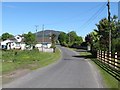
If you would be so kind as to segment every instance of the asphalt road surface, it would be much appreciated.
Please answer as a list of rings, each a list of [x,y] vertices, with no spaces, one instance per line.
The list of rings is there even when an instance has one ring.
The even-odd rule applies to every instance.
[[[60,47],[59,45],[60,50],[61,48],[62,55],[61,59],[56,62],[55,63],[50,65],[43,68],[38,69],[29,73],[26,75],[13,81],[12,82],[2,86],[4,87],[2,88],[103,88],[103,85],[102,85],[100,76],[94,65],[93,64],[92,65],[90,60],[87,60],[83,58],[73,57],[78,55],[78,53],[77,52],[70,50],[64,47]]]

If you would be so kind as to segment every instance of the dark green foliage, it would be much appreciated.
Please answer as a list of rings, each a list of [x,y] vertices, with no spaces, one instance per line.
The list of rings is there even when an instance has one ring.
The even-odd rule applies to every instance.
[[[112,42],[112,48],[113,52],[120,52],[120,38],[115,38],[117,39],[113,39]]]
[[[93,50],[98,50],[98,49],[106,51],[108,51],[109,47],[109,32],[111,28],[112,37],[111,35],[112,43],[112,52],[116,52],[114,51],[120,52],[120,21],[116,18],[118,17],[114,15],[111,19],[110,23],[109,21],[108,23],[108,19],[105,18],[99,21],[99,24],[96,24],[97,28],[97,29],[94,30],[94,32],[92,32],[86,36],[85,41],[86,39],[87,45],[88,43],[91,47],[93,52]],[[95,31],[97,33],[94,33]]]
[[[1,38],[3,41],[9,38],[12,38],[14,36],[11,34],[7,33],[3,33],[1,37]]]
[[[23,35],[25,39],[25,43],[28,45],[34,45],[36,43],[35,40],[35,34],[34,34],[30,32],[27,33],[29,34],[25,34]]]
[[[51,37],[52,46],[54,49],[56,40],[56,35],[54,34],[52,34]]]
[[[62,31],[58,37],[58,41],[59,39],[60,44],[64,46],[66,44],[67,40],[68,37],[66,33],[63,32]]]
[[[80,46],[83,41],[82,37],[78,36],[77,35],[75,31],[72,31],[67,34],[63,32],[62,31],[58,37],[58,39],[61,45],[64,46],[69,47],[73,47]]]

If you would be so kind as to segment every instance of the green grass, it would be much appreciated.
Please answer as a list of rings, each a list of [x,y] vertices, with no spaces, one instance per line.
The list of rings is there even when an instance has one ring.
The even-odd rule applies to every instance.
[[[71,48],[67,47],[68,49],[76,51],[74,50],[78,50],[75,48]]]
[[[108,88],[118,88],[118,80],[116,79],[111,75],[104,70],[95,63],[94,63],[99,71],[103,79],[103,83],[106,85],[103,87]],[[98,60],[96,58],[92,58],[92,56],[90,52],[80,52],[80,56],[84,57],[89,58],[94,62]]]
[[[87,52],[80,52],[80,56],[84,56],[87,57],[89,55],[93,55],[91,53],[86,51]]]
[[[36,50],[28,51],[17,51],[19,50],[15,51],[16,50],[8,51],[2,51],[2,60],[4,60],[4,62],[2,62],[2,72],[3,74],[10,73],[12,71],[19,69],[28,69],[32,70],[45,66],[54,62],[58,60],[59,60],[59,59],[61,55],[60,51],[57,47],[56,52],[56,53],[40,52]],[[15,52],[17,52],[16,56],[15,53]]]

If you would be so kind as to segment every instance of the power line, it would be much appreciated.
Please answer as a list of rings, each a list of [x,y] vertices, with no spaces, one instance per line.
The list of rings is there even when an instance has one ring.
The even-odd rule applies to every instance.
[[[93,23],[93,19],[94,21],[98,15],[99,17],[99,14],[101,14],[101,12],[105,9],[106,5],[106,3],[103,5],[102,5],[100,9],[95,13],[82,25],[81,26],[80,28],[82,29],[87,27],[92,21]]]
[[[69,21],[77,19],[76,21],[78,21],[78,19],[76,18],[80,18],[80,16],[76,16],[76,17],[73,18],[73,17],[66,19],[65,19],[61,21],[59,21],[55,23],[46,24],[46,25],[50,25],[59,24],[69,20],[71,20]],[[89,9],[88,10],[87,12],[86,10],[87,13],[90,12],[95,9],[101,6],[101,4],[100,4],[98,5],[97,5]],[[83,14],[82,12],[81,14]],[[84,20],[83,18],[82,20]],[[71,23],[70,21],[69,23]]]

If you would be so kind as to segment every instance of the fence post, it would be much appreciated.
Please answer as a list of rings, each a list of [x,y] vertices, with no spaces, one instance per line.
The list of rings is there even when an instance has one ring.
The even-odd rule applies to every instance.
[[[104,51],[102,51],[102,61],[104,64]]]
[[[103,51],[103,61],[105,64],[105,51]]]
[[[97,59],[99,59],[99,49],[97,52]]]
[[[100,51],[100,62],[101,60],[101,49]]]
[[[104,58],[106,65],[107,63],[107,51],[105,51],[105,58]]]
[[[118,65],[117,62],[118,64],[117,56],[117,52],[115,52],[115,68],[116,69],[118,68],[116,66]]]
[[[111,65],[111,52],[109,52],[109,65]]]
[[[99,51],[99,61],[100,59],[100,49]]]

